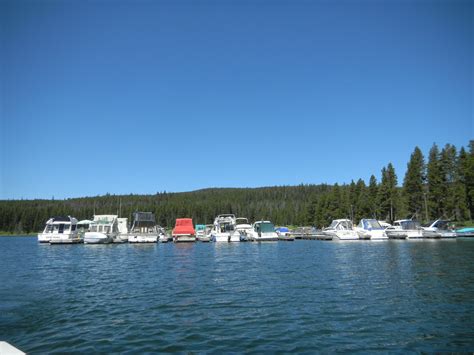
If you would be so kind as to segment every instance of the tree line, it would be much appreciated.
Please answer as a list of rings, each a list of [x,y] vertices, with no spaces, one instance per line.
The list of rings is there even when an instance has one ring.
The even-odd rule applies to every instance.
[[[217,214],[232,213],[250,220],[268,219],[278,225],[311,225],[319,227],[327,226],[334,218],[348,218],[356,222],[360,219],[370,217],[391,222],[403,218],[413,218],[423,221],[441,218],[462,221],[472,220],[474,213],[474,141],[470,140],[467,150],[462,146],[459,150],[453,145],[447,144],[441,149],[434,143],[426,158],[417,146],[410,157],[401,187],[394,168],[391,163],[381,169],[380,181],[372,174],[367,185],[361,178],[348,184],[320,185],[304,184],[296,186],[280,186],[256,188],[212,188],[189,192],[175,193],[159,192],[153,195],[112,195],[54,200],[0,200],[0,231],[12,233],[28,233],[42,230],[47,219],[53,216],[70,215],[80,219],[91,219],[94,214],[118,214],[122,217],[128,217],[130,222],[133,211],[149,211],[154,212],[159,225],[172,228],[177,217],[192,217],[195,223],[210,224]]]

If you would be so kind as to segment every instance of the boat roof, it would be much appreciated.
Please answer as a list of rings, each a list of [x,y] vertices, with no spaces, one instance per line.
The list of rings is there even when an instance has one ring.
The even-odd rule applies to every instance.
[[[87,220],[82,220],[76,223],[79,224],[85,224],[83,225],[94,223],[93,221],[89,220],[85,219]]]
[[[57,216],[50,218],[47,222],[47,224],[56,224],[73,223],[77,224],[77,219],[73,217],[69,216]]]
[[[155,217],[153,213],[151,212],[134,212],[133,215],[134,221],[139,222],[150,222],[155,223]]]

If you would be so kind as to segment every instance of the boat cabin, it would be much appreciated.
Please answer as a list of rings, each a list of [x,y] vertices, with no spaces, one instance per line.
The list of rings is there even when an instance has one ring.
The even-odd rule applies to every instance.
[[[377,219],[361,219],[359,224],[358,227],[363,229],[366,230],[382,230],[384,229]]]

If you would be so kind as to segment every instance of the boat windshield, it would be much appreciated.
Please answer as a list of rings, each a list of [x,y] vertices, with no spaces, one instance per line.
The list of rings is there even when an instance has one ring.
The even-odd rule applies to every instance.
[[[361,220],[359,224],[359,228],[360,227],[367,230],[382,229],[383,229],[379,222],[378,221],[373,219],[368,219],[370,220]]]
[[[260,231],[263,233],[267,233],[274,232],[275,230],[274,225],[271,223],[261,223],[260,226]]]
[[[228,222],[224,223],[220,223],[220,232],[222,233],[232,231],[234,230],[234,225],[231,223]]]
[[[427,223],[422,224],[422,227],[430,227],[434,222],[435,221],[430,221]]]
[[[419,227],[419,222],[415,221],[402,221],[401,223],[402,229],[407,230],[411,230],[418,229]]]
[[[334,221],[336,220],[332,221],[332,222],[328,228],[332,228],[333,229],[337,226],[338,222],[339,221]]]

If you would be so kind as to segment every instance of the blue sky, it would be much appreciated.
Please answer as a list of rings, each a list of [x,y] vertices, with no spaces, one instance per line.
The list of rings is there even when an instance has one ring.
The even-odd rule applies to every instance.
[[[432,143],[466,145],[473,136],[473,1],[263,1],[74,1],[44,1],[4,0],[0,2],[1,80],[1,165],[0,198],[60,198],[103,194],[154,193],[161,191],[186,191],[209,187],[251,187],[308,183],[345,183],[374,174],[379,178],[381,168],[392,161],[401,183],[410,154],[417,144],[426,155]]]

